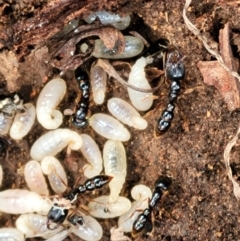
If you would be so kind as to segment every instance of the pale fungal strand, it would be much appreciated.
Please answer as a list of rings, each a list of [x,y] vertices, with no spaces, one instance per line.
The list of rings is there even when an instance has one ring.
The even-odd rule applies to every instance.
[[[104,218],[104,219],[108,218],[112,218],[120,216],[129,210],[131,206],[131,203],[127,198],[119,196],[115,202],[111,203],[109,203],[109,196],[101,196],[97,198],[96,198],[89,202],[88,206],[88,210],[90,214],[91,215],[98,218]]]
[[[36,112],[34,105],[30,103],[28,103],[23,105],[25,109],[25,112],[23,113],[17,113],[15,117],[14,118],[12,125],[10,129],[10,137],[15,140],[19,140],[21,139],[28,134],[31,129],[33,125],[35,120]]]
[[[64,80],[60,78],[57,78],[50,81],[45,85],[40,94],[37,101],[36,111],[37,115],[37,118],[39,122],[44,128],[49,129],[55,129],[59,127],[62,123],[63,116],[61,112],[58,110],[56,110],[56,108],[59,104],[64,96],[66,92],[66,84]]]
[[[88,164],[84,165],[83,169],[84,171],[84,175],[89,178],[91,178],[95,176],[100,174],[103,168],[102,166],[103,164],[102,156],[99,148],[95,141],[88,135],[87,134],[83,134],[81,135],[83,142],[83,143],[80,149],[83,155],[87,160],[90,164]]]
[[[76,132],[69,129],[63,129],[59,128],[59,129],[47,132],[47,133],[43,135],[37,140],[36,140],[31,149],[30,154],[33,160],[41,161],[44,157],[49,156],[54,156],[67,146],[68,148],[67,152],[69,153],[72,150],[79,150],[82,144],[82,139],[80,135]]]
[[[132,231],[132,227],[135,220],[142,211],[143,210],[148,207],[149,200],[152,196],[152,192],[150,188],[144,185],[137,185],[132,189],[131,193],[132,197],[137,201],[132,202],[131,207],[131,209],[127,212],[125,213],[121,216],[120,217],[118,221],[118,228],[125,232],[130,232]],[[139,210],[141,211],[136,211]]]
[[[72,229],[72,232],[79,237],[84,240],[89,241],[97,241],[101,239],[103,234],[103,231],[101,226],[98,221],[89,215],[85,215],[85,214],[81,212],[77,212],[83,217],[83,225],[77,224],[77,226]]]
[[[36,212],[41,214],[45,214],[46,215],[50,209],[52,205],[50,201],[36,193],[26,190],[14,189],[11,189],[0,192],[0,211],[3,212],[13,214],[20,214]]]
[[[41,166],[38,161],[32,160],[26,163],[24,170],[24,174],[25,180],[30,190],[39,194],[44,195],[49,195],[49,192],[45,178],[43,175],[42,171]]]
[[[0,186],[1,188],[3,177],[3,170],[1,164],[0,166]]]
[[[42,170],[45,175],[47,175],[48,179],[52,189],[53,189],[55,193],[59,194],[63,193],[66,189],[68,184],[68,181],[66,173],[62,165],[59,161],[59,160],[52,156],[47,156],[46,158],[45,156],[41,162],[41,164]]]
[[[146,58],[142,57],[141,58],[137,60],[135,64],[132,67],[131,71],[129,75],[128,83],[142,89],[151,89],[151,87],[148,82],[145,76],[145,69],[144,69],[147,63],[147,62]],[[152,105],[153,103],[152,93],[146,93],[137,91],[130,88],[128,88],[128,91],[130,99],[133,105],[137,110],[144,111],[148,110]]]
[[[117,120],[109,115],[99,113],[91,116],[89,120],[89,123],[96,132],[104,137],[108,139],[123,141],[128,141],[130,138],[130,134],[128,130]]]
[[[101,66],[95,65],[91,67],[90,72],[90,79],[93,95],[93,99],[95,103],[99,105],[103,103],[105,98],[106,87],[107,79],[107,75],[103,68]]]
[[[4,135],[8,133],[10,129],[11,125],[13,121],[13,118],[9,117],[8,116],[3,114],[4,113],[0,113],[0,135]]]
[[[100,11],[99,11],[92,13],[83,19],[89,24],[92,23],[98,17],[101,22],[103,25],[110,24],[114,26],[116,28],[120,30],[123,30],[129,26],[131,19],[129,15],[128,15],[125,17],[121,17],[118,15],[109,13],[104,10]]]
[[[25,240],[24,236],[21,232],[14,228],[0,228],[0,241],[23,241]]]
[[[110,203],[116,201],[122,188],[126,178],[127,168],[126,158],[126,154],[125,149],[123,145],[120,141],[109,140],[105,143],[103,151],[104,166],[105,174],[113,177],[109,184],[110,191],[109,200]]]
[[[116,54],[114,49],[107,49],[102,40],[99,39],[95,40],[95,44],[94,49],[92,55],[97,58],[117,59],[120,59],[131,58],[141,53],[144,47],[142,40],[132,36],[124,36],[125,40],[125,48],[123,52],[119,54]]]
[[[16,227],[20,232],[24,234],[26,238],[37,237],[49,238],[60,232],[63,228],[62,226],[58,227],[59,228],[53,230],[49,230],[47,227],[47,216],[43,216],[38,214],[29,213],[31,214],[24,214],[20,215],[16,221]]]
[[[108,100],[108,104],[107,104],[109,112],[116,118],[123,123],[138,129],[142,130],[146,128],[148,124],[147,121],[142,118],[135,108],[125,101],[119,98],[112,98]]]

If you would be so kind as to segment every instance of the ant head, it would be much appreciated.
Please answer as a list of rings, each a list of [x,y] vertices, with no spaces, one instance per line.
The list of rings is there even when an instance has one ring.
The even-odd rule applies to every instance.
[[[169,177],[165,176],[160,176],[157,180],[155,184],[155,188],[159,188],[163,191],[164,191],[168,190],[172,183],[172,181]]]
[[[49,211],[47,215],[47,227],[49,230],[53,230],[57,228],[63,223],[67,216],[69,210],[62,207],[59,207],[55,202],[54,204],[50,210]],[[55,223],[56,225],[52,227],[51,226],[52,223]]]

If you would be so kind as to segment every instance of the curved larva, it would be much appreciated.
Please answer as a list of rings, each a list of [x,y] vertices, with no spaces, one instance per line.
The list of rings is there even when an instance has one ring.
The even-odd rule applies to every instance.
[[[144,185],[137,185],[132,189],[131,193],[132,197],[137,201],[132,202],[131,209],[119,217],[118,223],[118,227],[125,232],[131,232],[132,230],[132,226],[135,220],[142,211],[143,210],[148,207],[149,200],[152,196],[152,192],[150,188]],[[139,210],[141,211],[136,211]]]
[[[80,212],[79,212],[83,219],[84,220],[83,225],[79,225],[79,224],[75,227],[73,228],[72,232],[79,237],[84,240],[89,241],[96,241],[101,239],[103,234],[103,231],[101,226],[98,221],[89,215],[85,215],[84,213]]]
[[[49,230],[47,227],[47,216],[43,216],[38,214],[34,214],[30,213],[32,214],[23,214],[18,217],[15,224],[17,229],[27,237],[25,238],[38,237],[49,238],[60,232],[60,231],[64,229],[61,226],[56,229],[52,230]]]
[[[45,178],[43,175],[42,171],[41,166],[38,161],[32,160],[25,165],[24,172],[24,174],[25,180],[30,190],[39,194],[45,195],[49,195],[49,192]]]
[[[38,194],[37,193],[26,190],[14,189],[9,189],[11,190],[7,190],[0,192],[0,211],[7,213],[14,214],[20,214],[36,212],[42,214],[47,214],[51,207],[51,202]]]
[[[63,129],[59,128],[59,129],[51,131],[48,132],[40,137],[33,145],[30,152],[31,157],[35,160],[40,161],[46,156],[54,156],[64,148],[68,145],[68,151],[73,150],[79,150],[82,144],[82,139],[80,135],[76,132],[69,129]]]
[[[107,104],[109,112],[120,121],[124,123],[137,129],[138,129],[142,130],[146,128],[148,124],[147,121],[142,118],[135,108],[125,101],[119,98],[112,98],[108,100],[108,104]]]
[[[151,87],[148,82],[145,76],[144,66],[145,67],[147,63],[147,62],[146,58],[142,57],[141,58],[137,60],[135,64],[132,67],[129,77],[128,83],[133,85],[142,89],[150,89]],[[130,88],[128,88],[128,91],[130,99],[133,105],[137,110],[144,111],[148,110],[152,105],[153,101],[153,99],[151,98],[153,94],[151,93],[146,93],[137,91]]]
[[[7,116],[2,113],[0,113],[0,135],[4,135],[8,133],[10,129],[13,119],[12,118]]]
[[[60,78],[57,78],[50,81],[45,85],[40,94],[37,101],[36,111],[37,115],[37,118],[39,122],[44,128],[49,129],[55,129],[59,127],[62,123],[62,121],[63,117],[61,112],[57,110],[56,109],[56,108],[61,101],[64,96],[66,92],[66,84],[64,80]]]
[[[3,170],[1,164],[0,166],[0,187],[2,185],[3,175]]]
[[[88,164],[84,165],[83,169],[84,171],[84,175],[89,178],[91,178],[101,173],[103,167],[102,166],[103,162],[101,153],[99,148],[95,141],[88,135],[84,134],[81,135],[83,142],[83,143],[80,149],[83,155],[87,160],[90,164]]]
[[[62,165],[59,161],[59,160],[54,157],[50,156],[46,156],[41,162],[41,167],[44,174],[48,176],[48,179],[51,186],[55,193],[59,194],[63,193],[66,189],[68,184],[67,176],[65,171]]]
[[[95,21],[96,17],[98,17],[102,24],[107,25],[105,24],[110,24],[114,26],[116,28],[120,30],[122,30],[128,27],[130,23],[131,19],[129,15],[125,17],[121,17],[118,15],[109,13],[104,10],[103,11],[99,11],[91,14],[84,18],[85,21],[90,24],[91,23],[94,21]]]
[[[24,236],[21,232],[14,228],[0,228],[0,241],[23,241],[25,240]]]
[[[25,112],[23,113],[17,113],[13,121],[12,125],[10,129],[10,135],[12,139],[19,140],[28,134],[31,129],[33,125],[35,120],[36,112],[34,105],[30,103],[28,103],[24,105],[25,109]]]
[[[105,144],[104,146],[103,153],[104,164],[105,174],[113,177],[109,184],[110,191],[109,200],[110,203],[114,202],[117,199],[125,181],[127,169],[126,157],[126,153],[123,145],[120,141],[108,140]]]
[[[130,58],[136,56],[141,53],[144,47],[142,40],[132,36],[124,36],[125,40],[125,48],[123,52],[119,54],[116,54],[114,49],[107,49],[102,40],[99,39],[95,40],[95,44],[94,49],[92,55],[97,58],[117,59],[121,59]]]
[[[131,207],[131,203],[127,198],[119,196],[113,203],[109,203],[109,196],[103,196],[93,199],[93,201],[89,202],[88,206],[88,210],[91,215],[98,218],[112,218],[120,216],[124,213],[128,211]]]
[[[107,79],[107,74],[103,69],[101,66],[95,65],[91,67],[90,72],[90,79],[93,95],[93,99],[95,103],[99,105],[103,103],[105,98],[106,87]]]
[[[130,138],[130,134],[128,130],[117,120],[109,115],[99,113],[91,116],[89,120],[89,123],[96,132],[104,137],[108,139],[123,141],[128,141]]]

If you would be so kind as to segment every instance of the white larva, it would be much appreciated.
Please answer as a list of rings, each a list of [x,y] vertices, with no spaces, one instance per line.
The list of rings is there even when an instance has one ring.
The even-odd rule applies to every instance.
[[[142,57],[141,58],[137,60],[135,64],[132,67],[131,71],[129,75],[128,83],[142,89],[150,89],[151,87],[148,82],[145,76],[145,72],[144,69],[147,63],[147,62],[146,58]],[[133,105],[137,110],[144,111],[148,110],[152,105],[153,104],[152,93],[146,93],[137,91],[130,88],[128,88],[128,91],[130,99]]]
[[[24,236],[21,232],[14,228],[0,228],[0,241],[23,241],[25,240]]]
[[[31,129],[33,125],[35,120],[36,112],[34,105],[30,103],[28,103],[24,105],[25,109],[25,112],[23,113],[17,113],[15,117],[14,118],[12,125],[10,129],[10,135],[12,139],[19,140],[21,139],[28,134]]]
[[[0,186],[1,188],[3,177],[3,170],[1,164],[0,166]]]
[[[67,146],[68,146],[68,148],[67,152],[71,151],[72,150],[79,150],[82,144],[82,139],[80,135],[76,132],[69,129],[63,129],[59,128],[59,129],[47,132],[47,133],[43,135],[37,140],[36,140],[31,149],[30,154],[33,160],[41,161],[45,156],[54,156]]]
[[[10,129],[13,119],[13,118],[7,116],[2,113],[0,113],[0,135],[4,135],[8,133]]]
[[[14,189],[11,189],[0,192],[0,211],[3,212],[13,214],[18,214],[31,213],[35,212],[46,215],[50,209],[52,205],[50,201],[36,193],[26,190]]]
[[[45,178],[43,175],[42,171],[41,166],[38,161],[32,160],[25,165],[24,172],[24,174],[25,180],[30,190],[39,194],[44,195],[49,195],[49,192]]]
[[[50,81],[45,85],[40,94],[37,101],[36,111],[37,115],[37,118],[39,122],[44,128],[49,129],[55,129],[59,127],[62,123],[63,116],[61,112],[58,110],[56,110],[56,108],[59,104],[64,96],[66,92],[66,84],[64,80],[60,78],[57,78]]]
[[[149,199],[150,198],[152,197],[152,192],[150,188],[144,185],[137,185],[132,189],[131,193],[132,197],[137,201],[132,202],[131,209],[127,212],[120,216],[118,222],[118,226],[122,231],[126,232],[130,232],[132,231],[132,227],[135,220],[137,218],[141,211],[140,212],[136,210],[143,210],[148,207]]]
[[[95,65],[91,67],[90,72],[90,81],[92,89],[93,95],[93,99],[95,103],[99,105],[103,103],[105,98],[106,87],[107,79],[107,75],[106,73],[101,66]]]
[[[84,134],[81,135],[83,142],[83,143],[80,149],[82,153],[87,160],[90,164],[88,164],[84,165],[83,169],[84,171],[84,175],[89,178],[91,178],[95,176],[100,174],[103,168],[102,166],[103,164],[102,156],[99,148],[95,141],[88,135]]]
[[[138,129],[142,130],[146,128],[148,124],[147,121],[142,118],[135,108],[125,101],[119,98],[112,98],[108,100],[108,104],[107,104],[109,112],[120,121],[124,123],[137,129]]]
[[[127,170],[126,155],[125,149],[123,145],[120,141],[109,140],[105,143],[103,151],[104,166],[105,174],[113,177],[109,184],[110,191],[109,200],[110,203],[115,202],[118,197],[121,190],[125,181],[126,177]]]
[[[91,215],[98,218],[104,218],[104,219],[108,218],[112,218],[120,216],[126,212],[131,208],[131,204],[130,200],[124,197],[119,196],[115,202],[111,203],[109,203],[109,196],[101,196],[99,197],[92,200],[94,201],[90,201],[88,205],[88,210]]]
[[[24,214],[20,215],[16,221],[16,228],[22,233],[27,237],[25,238],[38,237],[49,238],[60,232],[63,228],[62,226],[58,227],[59,228],[53,230],[49,230],[47,227],[47,216],[43,216],[38,214],[29,213],[31,214]]]
[[[44,157],[42,161],[41,160],[41,165],[43,173],[48,176],[48,179],[51,186],[55,193],[59,194],[63,193],[66,189],[68,184],[67,176],[65,171],[62,165],[59,161],[59,160],[54,157],[50,156],[46,156],[48,157]]]
[[[84,213],[80,212],[79,213],[83,218],[83,225],[77,224],[77,226],[72,229],[72,232],[79,237],[84,240],[89,241],[96,241],[101,239],[103,234],[103,231],[101,226],[98,221],[89,215],[85,215]]]
[[[136,56],[141,53],[144,47],[142,40],[132,36],[124,36],[125,40],[125,48],[123,52],[119,54],[116,54],[114,49],[107,49],[102,40],[99,39],[95,40],[95,44],[94,49],[92,55],[97,58],[117,59],[121,59],[130,58]]]
[[[67,230],[64,230],[56,234],[52,237],[45,240],[46,241],[61,241],[65,239],[71,232],[72,229],[71,228]]]
[[[98,17],[102,24],[107,25],[105,24],[110,24],[114,26],[116,28],[120,30],[122,30],[128,27],[130,23],[131,19],[129,15],[128,15],[125,17],[121,17],[118,15],[109,13],[104,10],[102,11],[100,11],[92,13],[83,19],[89,24],[92,23],[94,20],[95,22],[96,17]]]
[[[117,120],[109,115],[99,113],[91,116],[89,120],[89,123],[96,132],[104,137],[108,139],[123,141],[128,141],[130,138],[130,134],[128,130]]]

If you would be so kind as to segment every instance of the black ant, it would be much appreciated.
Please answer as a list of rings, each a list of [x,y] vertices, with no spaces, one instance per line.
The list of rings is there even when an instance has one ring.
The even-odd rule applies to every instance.
[[[172,119],[173,119],[174,115],[175,104],[177,100],[181,87],[180,82],[183,78],[184,80],[185,72],[185,66],[182,60],[183,60],[182,56],[180,55],[179,51],[175,50],[168,55],[166,66],[166,77],[171,83],[170,88],[170,92],[168,97],[169,101],[167,108],[163,111],[160,117],[157,122],[157,126],[156,130],[158,135],[160,135],[164,133],[170,128]]]
[[[78,195],[85,193],[87,191],[93,191],[93,190],[101,188],[112,180],[112,177],[105,175],[99,175],[85,181],[84,184],[80,185],[76,188],[74,188],[70,191],[66,193],[63,194],[62,197],[54,199],[53,204],[47,215],[47,228],[51,230],[53,230],[59,227],[64,222],[66,218],[71,224],[76,225],[77,225],[77,223],[81,224],[83,222],[83,218],[80,216],[72,214],[67,218],[70,209],[73,208],[72,203],[77,200]],[[51,227],[52,222],[53,223],[57,224],[53,227]]]
[[[75,114],[72,118],[72,123],[78,128],[83,128],[87,126],[88,122],[86,118],[86,117],[88,113],[89,104],[90,92],[90,83],[88,74],[81,68],[80,67],[75,70],[75,77],[77,81],[79,88],[82,93],[81,98],[78,105],[77,109],[78,109]]]
[[[154,190],[152,196],[152,197],[149,202],[149,207],[145,209],[142,213],[138,215],[137,219],[134,221],[133,225],[132,234],[133,238],[135,238],[140,237],[142,233],[150,233],[153,229],[153,222],[152,218],[153,212],[156,208],[157,205],[165,192],[168,191],[172,183],[172,180],[168,177],[164,176],[160,176],[156,182],[155,181]]]

